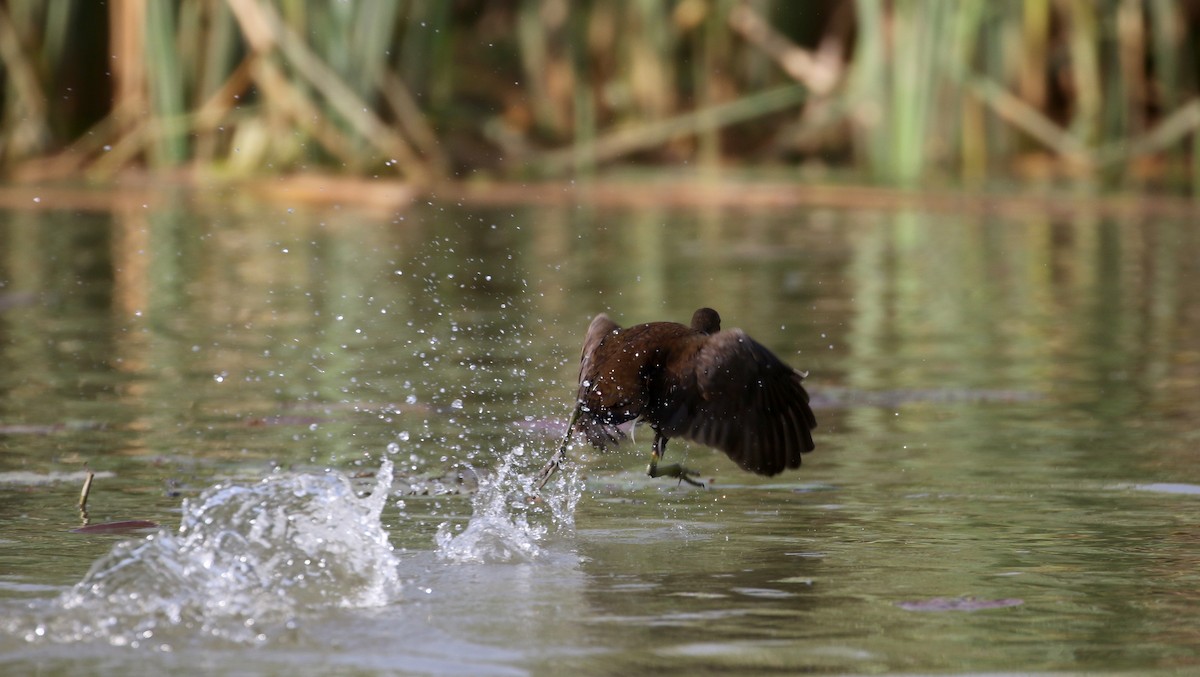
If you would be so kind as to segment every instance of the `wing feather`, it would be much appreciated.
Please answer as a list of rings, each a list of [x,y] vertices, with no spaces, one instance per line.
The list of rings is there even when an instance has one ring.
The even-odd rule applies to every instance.
[[[814,449],[811,432],[816,423],[802,382],[804,375],[785,364],[766,348],[740,330],[734,329],[713,334],[698,353],[696,363],[696,381],[700,394],[699,399],[674,426],[676,434],[723,451],[743,469],[765,475],[774,475],[785,469],[799,467],[802,454]]]
[[[589,389],[594,381],[599,378],[597,367],[597,354],[605,339],[622,328],[601,312],[591,322],[586,334],[581,354],[578,380],[579,388],[577,404],[581,409],[575,428],[583,433],[590,444],[599,449],[603,450],[621,443],[626,437],[625,432],[618,427],[618,423],[606,418],[601,411],[593,411],[588,405]]]

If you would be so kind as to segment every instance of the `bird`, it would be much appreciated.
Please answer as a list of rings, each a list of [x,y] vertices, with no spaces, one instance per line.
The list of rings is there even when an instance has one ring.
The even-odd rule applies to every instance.
[[[651,322],[623,328],[601,312],[589,325],[582,349],[575,407],[560,447],[540,473],[535,486],[539,491],[566,459],[566,451],[573,433],[581,433],[591,445],[603,451],[621,442],[626,436],[620,425],[633,420],[647,423],[655,433],[647,472],[650,477],[672,477],[700,487],[704,485],[693,478],[699,474],[678,464],[659,465],[669,439],[679,437],[721,450],[743,470],[769,477],[801,465],[801,455],[814,449],[812,430],[817,426],[803,382],[808,373],[793,369],[740,329],[721,330],[721,316],[710,307],[695,310],[689,326],[674,322]]]

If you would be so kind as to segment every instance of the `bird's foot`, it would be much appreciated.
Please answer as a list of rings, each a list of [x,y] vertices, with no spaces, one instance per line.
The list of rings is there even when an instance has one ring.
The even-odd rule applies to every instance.
[[[686,468],[676,463],[663,466],[656,466],[652,464],[648,469],[648,475],[653,478],[664,477],[673,477],[697,487],[704,488],[705,484],[691,478],[699,475],[698,472]]]

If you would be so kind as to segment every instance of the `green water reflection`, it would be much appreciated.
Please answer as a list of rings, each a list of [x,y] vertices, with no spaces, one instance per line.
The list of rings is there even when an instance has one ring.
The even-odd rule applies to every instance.
[[[452,476],[463,463],[486,469],[519,443],[532,470],[550,452],[554,424],[568,413],[580,338],[593,313],[605,310],[622,322],[687,318],[698,305],[710,305],[810,376],[818,415],[817,448],[799,472],[771,479],[743,475],[721,455],[674,441],[667,454],[701,470],[714,489],[698,493],[641,477],[649,440],[607,459],[576,451],[589,482],[571,535],[558,535],[552,548],[573,554],[572,564],[453,567],[429,558],[438,523],[466,521],[470,508],[465,497],[411,497],[387,514],[395,543],[423,563],[408,575],[436,590],[414,616],[404,604],[375,616],[310,618],[311,636],[353,627],[359,639],[312,645],[292,646],[207,655],[204,664],[365,673],[401,668],[419,672],[632,674],[653,671],[834,672],[1181,670],[1200,664],[1200,403],[1200,230],[1186,220],[924,212],[619,210],[590,207],[470,208],[434,202],[382,219],[340,210],[322,213],[190,205],[188,211],[11,212],[0,215],[0,599],[44,598],[77,581],[114,539],[76,535],[78,484],[49,474],[102,471],[91,500],[92,519],[177,521],[180,501],[221,479],[256,479],[276,469],[374,468],[389,442],[406,479]],[[0,665],[72,672],[72,647],[33,649],[9,637],[0,641]],[[897,604],[938,598],[1021,601],[1017,606],[973,611],[910,611]],[[100,647],[107,666],[146,658]],[[476,661],[453,663],[466,646]]]

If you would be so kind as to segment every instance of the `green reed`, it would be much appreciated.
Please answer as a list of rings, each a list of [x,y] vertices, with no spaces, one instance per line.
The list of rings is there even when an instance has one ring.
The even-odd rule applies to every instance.
[[[29,179],[104,178],[130,168],[188,167],[237,174],[319,169],[437,182],[457,171],[482,171],[495,176],[587,174],[609,164],[831,163],[899,184],[1008,175],[1034,161],[1072,176],[1147,176],[1179,184],[1197,177],[1197,41],[1180,4],[1169,0],[876,0],[783,2],[779,0],[516,0],[512,3],[328,2],[297,0],[114,0],[106,5],[77,1],[10,0],[0,6],[0,165],[11,176]]]

